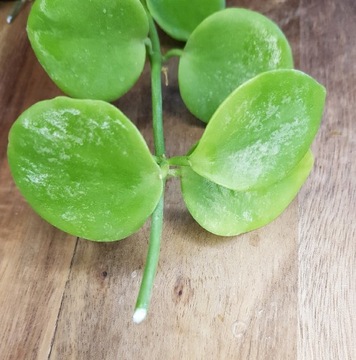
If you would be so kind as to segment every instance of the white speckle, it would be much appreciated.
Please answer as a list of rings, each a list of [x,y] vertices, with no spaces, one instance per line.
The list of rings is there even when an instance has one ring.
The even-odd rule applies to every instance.
[[[107,129],[111,126],[110,125],[108,121],[104,121],[101,125],[101,129]]]
[[[41,12],[46,13],[47,13],[47,1],[45,0],[43,0],[39,2],[40,6],[40,8]]]
[[[249,221],[247,222],[251,222],[253,220],[250,212],[246,211],[244,211],[242,215],[244,220]]]
[[[59,156],[60,160],[61,160],[65,161],[70,159],[70,156],[66,154],[63,152],[59,154]]]
[[[30,120],[28,118],[24,118],[22,123],[24,128],[27,129],[29,129],[30,125]]]
[[[36,174],[32,172],[30,172],[26,175],[26,179],[30,182],[34,184],[43,184],[44,182],[48,177],[48,175],[46,174]]]
[[[293,122],[289,122],[282,124],[281,125],[278,129],[271,134],[271,140],[270,138],[271,143],[284,145],[288,145],[288,144],[293,137],[300,137],[304,136],[304,132],[306,131],[305,121],[302,120],[298,118],[294,118]]]
[[[70,139],[74,142],[80,145],[83,145],[83,139],[79,137],[74,136],[70,136]]]
[[[67,113],[74,115],[80,115],[80,110],[76,109],[70,109],[66,108],[68,109],[59,109],[55,111],[57,111],[59,115],[63,115]]]
[[[63,220],[68,221],[73,221],[77,219],[77,217],[72,211],[68,211],[64,213],[61,216]]]
[[[133,278],[133,279],[137,277],[137,271],[133,271],[131,274],[131,278]]]
[[[279,116],[280,114],[276,112],[279,110],[279,106],[276,106],[270,103],[269,103],[267,108],[266,113],[267,118],[269,118],[273,116],[274,114],[277,117],[281,117]]]
[[[287,95],[283,96],[282,101],[281,100],[282,104],[289,104],[291,101],[292,100],[290,96],[285,96]]]

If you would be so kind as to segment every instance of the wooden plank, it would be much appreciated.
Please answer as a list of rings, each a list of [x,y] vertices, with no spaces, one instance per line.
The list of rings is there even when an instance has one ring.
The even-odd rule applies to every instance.
[[[42,220],[29,208],[13,184],[6,159],[7,136],[9,128],[19,113],[42,97],[53,95],[53,90],[45,94],[46,89],[53,86],[43,74],[30,50],[25,31],[26,13],[22,14],[10,27],[3,22],[10,8],[1,3],[0,30],[0,196],[0,359],[47,359],[50,350],[59,310],[76,242],[74,238],[58,231]]]
[[[356,90],[356,4],[353,0],[333,1],[312,1],[302,0],[301,11],[301,67],[325,85],[328,90],[327,104],[323,124],[313,147],[316,157],[314,172],[300,196],[301,206],[299,261],[299,308],[300,324],[298,354],[300,359],[356,359],[355,340],[356,336],[356,236],[355,217],[356,213],[355,158],[355,112]]]
[[[35,215],[18,193],[10,179],[8,166],[4,162],[1,168],[0,209],[1,213],[0,230],[0,350],[1,359],[46,359],[49,353],[65,285],[68,278],[69,269],[74,250],[75,240],[71,237],[55,229]]]

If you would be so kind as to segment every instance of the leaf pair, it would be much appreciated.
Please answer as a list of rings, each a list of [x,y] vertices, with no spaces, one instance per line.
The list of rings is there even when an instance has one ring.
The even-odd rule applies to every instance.
[[[77,100],[61,97],[38,103],[23,113],[13,126],[9,135],[8,157],[12,173],[16,183],[23,195],[35,210],[50,223],[71,234],[93,240],[109,241],[124,238],[138,230],[155,208],[162,193],[164,174],[151,155],[143,138],[134,125],[117,109],[108,103],[92,100]],[[232,93],[218,109],[209,123],[199,143],[187,157],[189,167],[182,167],[181,178],[183,197],[191,214],[207,230],[220,235],[234,235],[260,227],[277,217],[295,196],[311,169],[313,161],[309,148],[319,125],[325,97],[325,89],[306,74],[294,70],[278,70],[264,73],[247,82]]]
[[[210,232],[222,236],[229,236],[238,235],[261,227],[269,223],[281,214],[294,198],[305,181],[311,170],[313,165],[313,156],[309,150],[300,163],[292,170],[290,174],[278,182],[266,188],[262,188],[257,190],[243,191],[234,191],[214,183],[199,175],[188,167],[182,169],[182,173],[181,184],[184,200],[189,211],[195,220],[204,228]]]
[[[139,0],[129,0],[121,1],[107,0],[77,1],[65,0],[57,1],[37,0],[33,5],[29,16],[27,28],[29,39],[39,61],[51,78],[61,90],[71,97],[97,99],[108,101],[116,100],[130,89],[141,75],[146,57],[146,47],[149,27],[146,10]],[[193,29],[207,16],[225,6],[225,2],[221,0],[186,0],[182,1],[170,0],[149,0],[147,4],[154,17],[165,30],[174,37],[181,39],[186,39]]]
[[[60,2],[56,1],[37,0],[33,5],[29,16],[27,29],[30,41],[38,59],[46,71],[59,88],[72,97],[96,99],[111,101],[117,99],[129,90],[137,80],[142,72],[145,63],[148,28],[147,14],[139,0],[111,1],[94,0],[89,2],[64,0]],[[170,0],[148,0],[147,5],[151,14],[167,33],[178,39],[188,40],[181,58],[179,68],[179,84],[182,97],[189,110],[200,119],[207,122],[220,104],[231,92],[244,82],[262,72],[280,68],[293,68],[293,63],[291,51],[287,40],[276,24],[260,14],[248,10],[232,8],[220,11],[226,4],[221,0],[186,0],[182,1]]]
[[[325,89],[313,79],[305,74],[294,70],[275,70],[258,75],[235,90],[223,103],[214,114],[197,146],[187,157],[190,167],[182,169],[182,189],[184,200],[193,217],[207,230],[219,235],[235,235],[261,227],[277,217],[288,205],[296,195],[312,168],[313,158],[309,148],[319,127],[325,99]]]

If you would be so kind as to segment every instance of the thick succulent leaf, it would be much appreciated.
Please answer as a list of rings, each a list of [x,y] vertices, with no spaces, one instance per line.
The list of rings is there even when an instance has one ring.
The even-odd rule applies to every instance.
[[[138,230],[153,211],[162,193],[162,182],[160,169],[153,159],[145,142],[138,130],[120,111],[110,104],[101,101],[87,100],[78,100],[62,97],[37,103],[23,113],[14,124],[9,134],[8,157],[11,170],[16,184],[23,195],[36,212],[49,222],[65,232],[92,240],[109,241],[122,239]]]
[[[39,61],[49,75],[59,88],[72,97],[81,98],[99,99],[108,101],[115,100],[131,88],[142,72],[146,55],[145,42],[148,32],[148,23],[147,16],[143,7],[139,0],[109,1],[94,0],[90,1],[54,0],[36,0],[32,7],[28,20],[27,29],[31,44]]]
[[[298,163],[309,148],[319,127],[325,100],[325,89],[311,77],[299,71],[293,70],[273,70],[259,75],[242,85],[227,98],[215,113],[208,125],[198,145],[188,158],[194,171],[216,183],[234,190],[244,190],[265,187],[285,177]]]
[[[280,215],[293,199],[296,195],[312,169],[313,163],[313,158],[312,154],[309,150],[302,160],[291,172],[288,176],[276,183],[268,187],[252,191],[234,191],[216,184],[200,176],[188,167],[182,168],[182,173],[181,182],[183,197],[189,211],[195,220],[205,229],[215,234],[223,236],[229,236],[236,235],[250,231],[266,225]]]
[[[293,68],[293,60],[289,43],[282,32],[275,23],[262,15],[249,10],[234,8],[229,8],[211,15],[197,27],[188,40],[179,64],[179,87],[184,102],[190,111],[197,117],[205,122],[209,121],[214,112],[227,96],[241,84],[262,72],[282,68]]]
[[[222,9],[225,7],[225,0],[147,0],[147,5],[152,16],[164,31],[174,38],[180,40],[187,40],[189,36],[196,27],[207,17],[213,13]]]

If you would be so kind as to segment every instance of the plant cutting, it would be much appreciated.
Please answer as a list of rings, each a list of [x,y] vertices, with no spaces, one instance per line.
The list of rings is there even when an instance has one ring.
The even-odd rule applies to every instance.
[[[15,121],[9,133],[8,156],[11,171],[17,187],[36,212],[51,224],[72,235],[95,241],[115,241],[131,236],[151,215],[151,230],[146,264],[134,314],[134,321],[140,323],[146,316],[159,257],[162,228],[165,182],[173,177],[179,178],[184,200],[191,215],[206,230],[221,236],[232,236],[259,228],[275,219],[292,201],[312,169],[313,159],[310,147],[319,127],[325,100],[325,89],[310,76],[293,68],[292,54],[287,40],[276,24],[262,15],[248,10],[224,7],[222,1],[204,1],[210,10],[201,14],[202,1],[192,1],[188,12],[187,2],[126,0],[60,1],[37,0],[31,9],[27,29],[30,42],[39,61],[53,81],[66,95],[34,104]],[[179,56],[179,85],[183,101],[194,115],[208,124],[201,138],[185,156],[166,157],[163,130],[161,75],[162,63],[172,56]],[[129,91],[141,74],[147,57],[151,67],[152,108],[155,153],[151,154],[145,140],[132,122],[118,109],[109,103]],[[187,39],[184,48],[161,53],[160,43],[154,19],[169,34],[179,39]],[[173,3],[187,17],[182,21],[172,17],[170,10]]]

